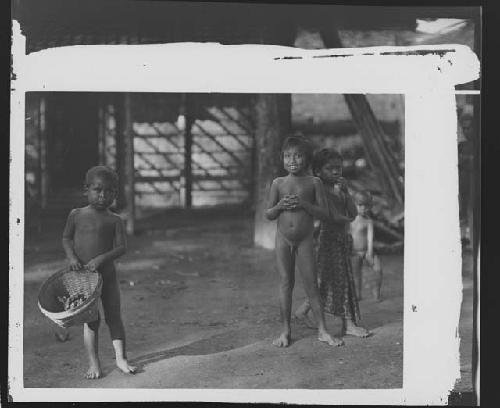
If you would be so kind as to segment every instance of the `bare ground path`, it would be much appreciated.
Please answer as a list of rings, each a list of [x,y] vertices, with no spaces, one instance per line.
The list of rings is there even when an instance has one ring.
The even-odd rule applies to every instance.
[[[276,296],[278,279],[274,269],[273,252],[252,247],[251,219],[232,215],[224,221],[216,217],[207,217],[189,225],[162,225],[162,219],[144,227],[144,232],[130,239],[128,254],[120,260],[119,269],[123,313],[126,327],[129,359],[141,368],[136,376],[124,375],[114,369],[112,348],[107,327],[101,331],[100,346],[104,376],[100,381],[83,380],[86,362],[81,335],[81,327],[70,328],[71,340],[62,344],[56,341],[49,321],[41,315],[36,304],[36,295],[41,282],[60,265],[63,257],[58,234],[32,240],[26,247],[25,266],[24,387],[198,388],[398,388],[402,386],[403,340],[403,257],[399,255],[382,256],[385,272],[384,302],[378,303],[367,300],[361,302],[362,324],[375,333],[368,339],[345,337],[345,347],[332,348],[318,342],[314,331],[297,324],[293,325],[292,344],[287,350],[271,346],[271,340],[279,331],[279,310]],[[295,308],[305,297],[299,278],[293,300]],[[338,333],[341,323],[328,316],[327,323],[331,332]]]

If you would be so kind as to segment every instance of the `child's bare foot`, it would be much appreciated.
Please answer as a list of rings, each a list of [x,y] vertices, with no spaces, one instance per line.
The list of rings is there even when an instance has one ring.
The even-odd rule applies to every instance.
[[[87,379],[98,379],[100,378],[102,373],[99,365],[94,365],[92,364],[85,375],[86,380]]]
[[[336,337],[331,336],[329,333],[325,332],[319,332],[318,335],[318,339],[320,342],[324,342],[332,346],[341,346],[344,344],[343,340]]]
[[[290,333],[284,332],[276,339],[272,342],[274,346],[281,347],[288,347],[290,343]]]
[[[296,319],[300,322],[304,324],[309,328],[313,329],[317,329],[317,325],[316,324],[310,317],[307,313],[301,313],[298,311],[296,311],[294,315]]]
[[[117,367],[124,373],[127,374],[135,374],[136,370],[136,367],[128,364],[128,361],[125,359],[117,359],[116,362]]]
[[[358,326],[354,324],[348,324],[346,328],[345,333],[347,335],[364,338],[370,336],[371,334],[368,330],[362,327]]]

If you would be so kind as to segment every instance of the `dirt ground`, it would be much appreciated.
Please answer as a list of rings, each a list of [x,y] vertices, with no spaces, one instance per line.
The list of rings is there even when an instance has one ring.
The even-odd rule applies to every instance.
[[[278,277],[274,269],[273,251],[254,248],[252,244],[252,221],[250,217],[227,212],[186,216],[164,215],[140,224],[141,232],[129,239],[129,251],[118,263],[122,300],[122,310],[126,328],[129,359],[141,369],[135,376],[121,374],[114,368],[113,355],[108,329],[103,325],[100,338],[100,354],[105,378],[93,381],[82,378],[87,364],[83,347],[81,327],[70,327],[70,340],[63,343],[55,340],[52,323],[39,312],[36,299],[42,281],[64,264],[60,240],[63,221],[52,223],[49,232],[28,234],[25,253],[24,370],[25,387],[172,388],[347,388],[400,388],[402,384],[403,346],[403,255],[382,256],[384,272],[383,302],[361,301],[362,324],[375,334],[367,339],[345,337],[345,347],[333,348],[316,341],[315,332],[297,323],[292,328],[292,345],[286,349],[277,349],[270,342],[280,329],[277,293]],[[465,298],[460,329],[463,339],[461,348],[463,377],[457,387],[462,391],[471,390],[472,274],[464,268]],[[294,295],[294,308],[305,298],[299,278]],[[327,316],[328,327],[333,334],[340,331],[340,322]]]

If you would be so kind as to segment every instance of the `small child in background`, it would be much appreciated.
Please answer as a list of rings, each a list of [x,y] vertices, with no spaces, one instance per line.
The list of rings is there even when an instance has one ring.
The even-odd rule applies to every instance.
[[[373,203],[371,195],[365,191],[355,193],[354,198],[357,209],[358,215],[351,224],[351,233],[353,240],[353,248],[352,263],[353,273],[356,284],[357,296],[360,301],[362,297],[362,274],[363,264],[366,263],[372,270],[374,274],[374,284],[372,287],[372,292],[374,300],[378,301],[382,300],[380,296],[382,280],[382,270],[379,258],[373,251],[373,240],[374,232],[373,221],[370,217],[370,211]]]
[[[128,364],[125,349],[125,333],[121,317],[120,306],[120,293],[114,264],[114,260],[126,252],[126,238],[122,221],[120,217],[109,210],[116,196],[118,180],[115,171],[103,166],[96,166],[87,171],[85,182],[85,191],[89,205],[85,207],[72,210],[69,215],[63,234],[62,244],[66,254],[71,270],[80,270],[84,273],[101,273],[103,280],[101,296],[105,320],[109,328],[115,353],[117,367],[125,373],[134,373],[136,368]],[[101,370],[98,355],[98,330],[100,323],[100,317],[96,321],[84,324],[84,343],[89,359],[89,368],[86,374],[86,379],[96,379],[101,377]]]

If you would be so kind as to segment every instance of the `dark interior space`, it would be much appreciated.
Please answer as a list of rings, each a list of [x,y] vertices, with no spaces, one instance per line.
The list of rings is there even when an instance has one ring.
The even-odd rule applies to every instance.
[[[56,192],[62,189],[81,187],[86,170],[98,163],[98,137],[97,124],[98,106],[94,95],[87,93],[81,94],[76,99],[74,93],[58,93],[52,95],[48,103],[52,106],[48,110],[48,134],[49,140],[48,162],[52,185],[52,190]]]

